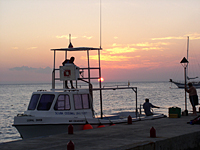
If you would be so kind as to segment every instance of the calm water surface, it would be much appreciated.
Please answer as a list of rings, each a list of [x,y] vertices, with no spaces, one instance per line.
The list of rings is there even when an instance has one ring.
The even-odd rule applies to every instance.
[[[14,116],[18,114],[23,113],[27,108],[32,92],[43,89],[43,90],[47,90],[51,89],[51,84],[14,84],[10,85],[2,84],[0,86],[0,104],[1,102],[0,109],[0,143],[21,139],[19,134],[16,129],[12,125]],[[185,110],[185,102],[184,91],[183,89],[179,89],[174,85],[168,82],[135,82],[137,83],[132,82],[130,86],[138,87],[138,109],[140,104],[143,104],[145,98],[149,98],[151,103],[155,105],[168,108],[171,107],[176,106],[181,108],[181,110]],[[130,111],[135,109],[135,93],[131,90],[111,90],[107,91],[103,91],[103,111],[104,115],[116,112],[123,111]],[[98,91],[94,91],[94,106],[95,112],[98,116],[100,114],[99,93]],[[154,109],[154,112],[163,114],[168,115],[168,109],[162,109]],[[104,83],[103,81],[102,86],[125,85],[128,83]],[[192,109],[188,99],[188,110],[191,111]],[[197,89],[197,92],[200,93],[200,89]]]

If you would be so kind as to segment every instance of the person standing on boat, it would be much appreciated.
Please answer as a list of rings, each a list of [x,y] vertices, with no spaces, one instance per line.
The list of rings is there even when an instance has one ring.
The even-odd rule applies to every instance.
[[[198,97],[196,89],[192,84],[190,81],[188,84],[189,88],[188,90],[186,85],[185,87],[186,93],[187,91],[189,93],[189,97],[191,104],[193,108],[193,115],[197,115],[196,108],[195,106],[198,105]]]
[[[62,63],[64,67],[65,65],[66,64],[70,64],[68,63],[73,64],[74,64],[74,62],[75,58],[73,57],[69,58],[71,59],[67,59]],[[69,89],[68,84],[68,80],[66,80],[65,82],[65,86],[68,90]],[[71,88],[74,89],[73,85],[73,81],[71,80],[70,79]]]
[[[151,108],[160,108],[160,107],[152,105],[153,104],[149,103],[149,99],[146,98],[145,101],[144,105],[143,103],[143,108],[146,115],[146,116],[150,116],[154,114],[151,112]]]

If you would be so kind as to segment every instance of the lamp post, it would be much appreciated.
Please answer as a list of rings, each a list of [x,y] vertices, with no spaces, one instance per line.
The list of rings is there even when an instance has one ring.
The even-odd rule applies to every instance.
[[[189,62],[188,61],[185,57],[181,60],[180,64],[181,62],[181,64],[184,68],[184,74],[185,84],[185,88],[187,83],[186,78],[186,69],[188,65]],[[185,91],[185,115],[188,116],[187,104],[187,100],[186,89]]]

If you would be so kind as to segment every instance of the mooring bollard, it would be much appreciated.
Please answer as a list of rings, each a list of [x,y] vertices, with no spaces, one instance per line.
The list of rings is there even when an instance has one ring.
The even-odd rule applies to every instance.
[[[150,137],[155,138],[156,136],[156,131],[154,127],[153,126],[150,130]]]
[[[74,144],[70,139],[70,141],[67,145],[67,150],[74,150]]]
[[[68,127],[68,134],[73,134],[73,125],[70,124]]]
[[[129,114],[128,119],[128,124],[132,124],[132,118]]]

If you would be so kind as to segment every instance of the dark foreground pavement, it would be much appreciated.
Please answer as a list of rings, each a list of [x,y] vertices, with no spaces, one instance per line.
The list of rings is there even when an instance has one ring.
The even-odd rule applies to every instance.
[[[191,125],[186,123],[192,119],[196,117],[190,115],[188,116],[181,116],[181,118],[164,118],[152,120],[139,121],[135,122],[131,125],[125,124],[120,124],[113,126],[103,128],[81,131],[76,132],[72,135],[66,134],[68,133],[41,138],[22,140],[0,144],[0,150],[67,150],[67,144],[71,139],[75,146],[75,150],[138,150],[188,150],[200,149],[200,125]],[[156,130],[156,138],[150,138],[150,130],[153,126]]]

